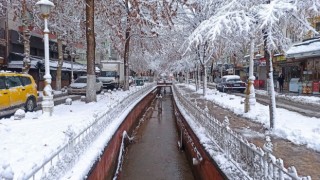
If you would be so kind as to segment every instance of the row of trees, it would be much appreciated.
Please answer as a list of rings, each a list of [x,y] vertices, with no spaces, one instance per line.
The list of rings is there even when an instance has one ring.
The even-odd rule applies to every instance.
[[[264,55],[267,60],[268,78],[267,82],[270,93],[270,127],[274,128],[275,110],[275,99],[272,75],[273,71],[271,58],[274,53],[284,53],[292,43],[288,36],[288,32],[300,38],[308,34],[316,34],[315,28],[311,27],[308,19],[314,17],[319,16],[320,4],[319,0],[258,0],[254,1],[248,0],[212,0],[208,1],[198,1],[184,6],[182,10],[186,15],[180,23],[189,29],[191,33],[189,33],[181,52],[186,56],[192,57],[193,63],[202,66],[203,70],[209,62],[218,60],[228,56],[235,59],[242,59],[246,53],[250,54],[250,60],[253,61],[256,46],[264,49]],[[254,98],[250,102],[254,106],[255,98],[253,84],[248,92],[252,93],[248,97]],[[203,85],[203,94],[206,95],[206,78],[204,78]],[[250,85],[255,78],[251,70],[249,79]],[[185,30],[182,34],[185,36]],[[205,70],[204,76],[206,77]]]
[[[62,45],[63,41],[71,51],[77,43],[87,44],[88,78],[88,83],[87,102],[96,101],[95,93],[89,89],[94,82],[95,51],[105,51],[103,44],[106,40],[110,40],[114,48],[124,60],[125,68],[125,90],[128,90],[129,64],[135,71],[150,69],[157,72],[196,68],[206,69],[207,64],[229,56],[236,61],[243,58],[245,54],[249,53],[252,61],[255,45],[264,48],[268,66],[272,67],[270,58],[273,53],[281,53],[287,49],[291,42],[287,37],[287,32],[301,37],[309,32],[316,33],[309,23],[307,19],[319,15],[320,4],[318,0],[189,0],[162,0],[158,1],[140,0],[113,0],[105,1],[83,0],[70,0],[66,1],[51,0],[56,6],[53,10],[50,20],[50,30],[56,34],[59,47],[59,64],[57,78],[59,80],[63,59]],[[27,19],[28,12],[33,18],[31,22],[23,21],[24,28],[31,24],[36,28],[42,29],[42,21],[35,4],[38,0],[0,0],[0,8],[9,9],[20,19]],[[28,58],[28,47],[25,42],[25,68],[26,73],[30,62]],[[23,34],[26,43],[28,39],[28,28],[25,28]],[[203,93],[206,96],[206,78],[204,78]],[[272,77],[272,69],[271,67],[267,77]],[[57,89],[61,88],[61,81],[57,82]],[[252,93],[254,98],[254,89],[250,88]],[[268,83],[271,89],[273,83]],[[254,78],[251,73],[250,81]],[[275,103],[271,108],[275,108]]]
[[[61,89],[61,70],[63,63],[63,45],[64,43],[69,51],[75,50],[75,45],[80,44],[87,45],[87,71],[88,77],[87,102],[96,101],[95,94],[91,88],[95,81],[95,51],[106,51],[103,45],[106,40],[110,40],[112,44],[119,54],[124,59],[125,69],[125,90],[129,89],[128,83],[129,67],[129,56],[133,57],[137,62],[145,66],[134,66],[135,62],[131,61],[132,67],[136,67],[149,69],[146,58],[141,58],[148,54],[148,58],[152,59],[151,54],[158,54],[161,50],[161,42],[157,39],[159,35],[158,31],[172,27],[173,23],[172,17],[176,16],[177,9],[181,2],[173,0],[152,1],[138,0],[117,0],[105,1],[83,0],[70,0],[66,1],[56,0],[51,1],[56,5],[52,12],[49,21],[49,28],[57,37],[59,59],[56,82],[57,91]],[[38,0],[0,0],[1,8],[14,14],[14,18],[17,22],[22,21],[23,31],[21,35],[24,41],[25,53],[23,72],[28,73],[30,66],[30,61],[29,57],[30,51],[29,39],[30,33],[29,25],[35,28],[41,30],[43,26],[39,11],[35,5]]]

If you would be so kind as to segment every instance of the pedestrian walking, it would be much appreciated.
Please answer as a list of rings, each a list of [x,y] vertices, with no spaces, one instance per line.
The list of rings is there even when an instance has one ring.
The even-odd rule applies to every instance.
[[[279,91],[282,92],[283,92],[283,88],[284,80],[285,79],[283,74],[281,73],[280,73],[278,78],[279,86]]]

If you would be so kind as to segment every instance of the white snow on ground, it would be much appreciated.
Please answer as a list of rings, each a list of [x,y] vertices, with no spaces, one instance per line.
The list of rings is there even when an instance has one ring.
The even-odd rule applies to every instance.
[[[282,108],[276,108],[276,116],[275,127],[271,133],[288,140],[296,144],[301,145],[305,145],[308,147],[317,151],[320,151],[320,119],[313,117],[307,117],[295,112],[290,111]],[[205,98],[233,112],[238,115],[245,117],[253,121],[261,123],[267,128],[269,127],[269,107],[258,103],[256,103],[255,108],[256,109],[244,114],[244,104],[241,104],[244,98],[230,94],[223,93],[210,89],[207,90],[207,95]],[[311,97],[301,96],[295,99],[304,99],[304,101],[312,101],[316,102],[320,101],[320,97]],[[195,86],[190,84],[185,86],[195,91]],[[198,90],[197,94],[202,94],[202,90]],[[303,98],[308,98],[307,100]]]
[[[0,177],[5,175],[10,176],[14,175],[14,179],[19,179],[25,172],[40,164],[53,153],[68,142],[69,136],[65,133],[72,131],[77,134],[94,121],[94,114],[99,114],[107,111],[108,106],[113,106],[120,101],[128,96],[134,89],[140,87],[132,87],[130,91],[118,91],[102,95],[98,95],[98,102],[90,103],[87,104],[80,101],[74,101],[72,105],[59,105],[54,107],[54,112],[52,117],[43,117],[41,111],[26,113],[26,117],[21,120],[14,120],[14,118],[0,119]],[[320,151],[320,120],[316,118],[311,118],[303,116],[297,113],[291,112],[277,107],[277,116],[276,129],[272,132],[279,136],[287,139],[297,144],[305,144],[309,147],[314,149]],[[255,121],[263,123],[268,127],[268,107],[257,103],[256,110],[249,113],[243,113],[244,105],[239,102],[243,99],[236,96],[223,93],[219,93],[208,89],[208,94],[206,98],[238,114]],[[100,153],[106,142],[110,138],[125,115],[134,106],[131,106],[116,120],[108,128],[103,134],[104,138],[96,141],[84,155],[80,157],[78,166],[67,174],[66,177],[72,179],[76,177],[81,179],[88,169],[88,164],[95,160],[96,155]],[[226,161],[222,156],[216,155],[215,159],[222,164]],[[203,137],[202,142],[206,145],[207,138]],[[319,101],[320,98],[313,97],[314,101]],[[188,88],[195,89],[191,84]],[[234,96],[232,101],[229,96]],[[204,129],[198,129],[199,133]],[[201,90],[197,93],[202,94]]]
[[[290,100],[296,102],[306,104],[311,104],[320,105],[320,97],[314,96],[297,95],[285,94],[280,94],[276,92],[275,91],[276,97],[278,97]],[[267,91],[263,90],[256,90],[254,91],[258,94],[267,95]]]
[[[196,122],[198,121],[194,121],[194,117],[191,117],[188,112],[184,109],[184,107],[180,105],[179,101],[176,101],[178,107],[181,113],[193,131],[199,139],[199,140],[202,145],[214,160],[222,171],[226,174],[225,175],[231,179],[251,179],[249,178],[245,178],[246,172],[245,172],[241,170],[232,162],[226,157],[226,155],[220,147],[215,143],[211,139],[208,134],[202,126]]]
[[[14,179],[21,179],[24,175],[25,172],[29,172],[32,167],[39,166],[43,161],[49,157],[68,142],[69,137],[66,132],[73,131],[76,135],[94,121],[94,115],[106,112],[110,106],[112,107],[133,92],[137,88],[142,88],[140,87],[131,87],[129,91],[118,91],[97,96],[98,101],[86,104],[85,102],[75,101],[70,105],[66,105],[62,104],[54,107],[54,112],[52,117],[44,117],[41,111],[26,113],[26,117],[21,120],[14,120],[14,117],[0,119],[0,178],[6,175],[10,176],[10,173],[14,173]],[[114,132],[117,128],[116,126],[120,122],[115,122],[115,124],[110,126],[110,130],[104,133],[105,137],[111,137]],[[100,153],[103,148],[101,145],[91,147]],[[120,119],[114,121],[121,121],[121,117]],[[90,159],[90,161],[94,161],[94,159]],[[84,167],[79,169],[86,169]],[[89,166],[87,164],[83,166]]]

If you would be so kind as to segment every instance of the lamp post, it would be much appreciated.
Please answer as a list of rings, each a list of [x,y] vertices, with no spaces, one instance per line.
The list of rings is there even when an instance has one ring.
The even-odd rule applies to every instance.
[[[246,93],[245,104],[245,113],[246,113],[254,108],[252,107],[255,106],[256,101],[255,94],[254,84],[255,76],[253,75],[254,67],[254,61],[253,63],[254,55],[254,38],[251,38],[250,47],[250,51],[249,68],[249,75]]]
[[[70,56],[71,56],[71,81],[73,84],[74,80],[73,67],[73,63],[75,59],[76,54],[74,53],[76,52],[72,52]]]
[[[40,8],[41,13],[43,18],[44,18],[44,32],[43,30],[44,36],[44,41],[45,61],[45,73],[44,77],[45,81],[45,86],[43,90],[43,99],[42,104],[43,114],[46,115],[50,116],[52,115],[54,103],[53,102],[53,97],[51,83],[51,78],[49,66],[49,32],[47,20],[49,16],[51,8],[55,7],[54,6],[54,5],[51,1],[47,0],[41,0],[36,3]]]

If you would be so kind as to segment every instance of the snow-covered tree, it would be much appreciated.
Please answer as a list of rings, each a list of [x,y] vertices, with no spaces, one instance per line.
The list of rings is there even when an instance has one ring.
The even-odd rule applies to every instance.
[[[172,25],[172,16],[175,15],[178,2],[169,0],[153,1],[136,0],[134,1],[128,0],[120,1],[114,0],[109,1],[104,1],[105,14],[107,16],[106,20],[106,24],[109,26],[111,33],[110,39],[115,43],[113,43],[120,54],[120,56],[124,58],[125,70],[125,85],[124,89],[126,90],[130,87],[128,85],[129,65],[129,57],[131,45],[131,39],[145,41],[145,37],[157,36],[158,33],[156,32],[159,27],[165,28]],[[140,45],[145,45],[145,43],[140,43]],[[145,49],[146,45],[141,47]]]
[[[191,41],[199,43],[208,41],[213,42],[219,41],[223,37],[237,41],[242,38],[248,39],[255,38],[255,39],[264,41],[265,53],[265,57],[266,57],[276,51],[280,52],[284,50],[289,46],[290,42],[283,29],[291,29],[294,34],[301,36],[310,31],[315,32],[309,24],[308,19],[313,16],[318,15],[320,4],[317,0],[308,0],[304,1],[300,0],[259,0],[255,1],[245,0],[227,0],[212,17],[202,23],[193,33],[191,37]],[[274,128],[275,110],[275,106],[274,89],[272,79],[268,78],[269,90],[271,90],[270,127]],[[268,77],[273,77],[272,72],[272,64],[268,73]],[[267,61],[271,62],[270,57]],[[253,52],[251,49],[251,55]]]

